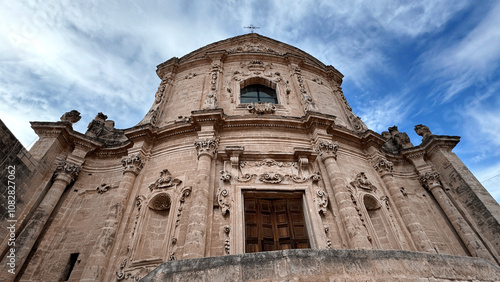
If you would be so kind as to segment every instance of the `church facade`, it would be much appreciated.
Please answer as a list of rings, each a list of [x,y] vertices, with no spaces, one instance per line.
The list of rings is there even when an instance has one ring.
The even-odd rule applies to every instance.
[[[500,281],[500,207],[452,151],[461,138],[434,134],[424,125],[415,126],[416,133],[423,137],[420,145],[413,145],[406,134],[393,127],[381,134],[371,131],[352,110],[343,94],[341,73],[295,47],[252,33],[210,44],[180,58],[173,58],[156,67],[161,81],[151,109],[135,127],[119,130],[102,112],[97,115],[84,134],[74,131],[71,126],[80,119],[78,111],[67,112],[58,122],[32,122],[32,127],[40,138],[29,152],[23,152],[23,163],[30,162],[18,188],[15,232],[15,274],[9,273],[11,249],[9,230],[2,230],[2,276],[5,281],[114,281],[260,280],[315,279],[335,281],[345,279],[386,280],[417,279]]]

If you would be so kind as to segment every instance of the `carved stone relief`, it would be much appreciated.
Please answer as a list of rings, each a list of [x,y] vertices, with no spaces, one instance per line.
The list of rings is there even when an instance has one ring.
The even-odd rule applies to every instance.
[[[391,174],[392,176],[393,168],[393,163],[389,161],[385,158],[381,156],[378,156],[373,163],[373,166],[376,171],[382,176],[386,174]]]
[[[198,156],[199,157],[203,154],[209,154],[212,158],[215,154],[218,146],[219,140],[218,138],[211,138],[207,139],[200,139],[196,140],[194,144],[197,150]]]
[[[59,177],[63,177],[67,179],[70,182],[74,181],[78,176],[80,171],[81,171],[81,166],[74,164],[70,162],[62,161],[60,161],[57,165],[56,170],[55,168],[54,176],[55,178]]]
[[[262,114],[271,114],[275,112],[276,108],[276,106],[272,103],[252,103],[247,106],[247,110],[251,113]]]
[[[415,125],[414,129],[417,134],[418,135],[422,137],[422,141],[423,140],[432,135],[432,134],[428,127],[424,125],[420,124],[419,125]]]
[[[218,74],[222,72],[221,69],[220,63],[216,62],[213,62],[211,66],[211,72],[210,89],[205,101],[204,108],[207,109],[213,109],[217,108],[217,90]]]
[[[174,179],[168,169],[165,169],[160,172],[160,177],[153,183],[149,185],[150,192],[151,191],[158,189],[165,189],[179,185],[179,184],[183,182],[179,179],[175,178]]]
[[[337,157],[337,152],[339,147],[337,142],[336,144],[336,142],[320,140],[317,145],[316,148],[318,155],[324,157],[322,158],[333,157],[335,160]]]
[[[328,196],[327,196],[325,191],[321,189],[318,189],[316,192],[316,196],[315,201],[317,202],[318,210],[320,214],[325,215],[327,211],[328,201]]]
[[[298,65],[292,64],[293,73],[297,80],[298,85],[299,87],[299,91],[301,95],[303,103],[304,109],[307,112],[317,110],[317,108],[311,96],[307,92],[304,79],[302,75],[301,69]]]
[[[63,121],[69,122],[69,123],[73,124],[77,122],[81,119],[80,112],[79,112],[76,110],[72,110],[69,112],[67,112],[61,116],[60,120]]]
[[[421,174],[419,177],[419,180],[424,187],[428,190],[430,190],[435,187],[437,186],[441,186],[440,179],[440,175],[438,172],[434,171],[430,172],[426,172],[425,174]]]
[[[105,183],[102,184],[96,187],[96,190],[98,194],[102,194],[106,192],[110,189],[110,185]]]
[[[354,187],[358,189],[366,190],[367,191],[371,191],[375,192],[377,189],[368,179],[365,173],[363,172],[361,172],[357,174],[354,180],[349,183]]]
[[[230,231],[230,227],[231,226],[228,225],[224,226],[225,240],[224,246],[225,254],[228,255],[230,254],[230,239],[229,235]]]
[[[241,53],[245,52],[250,53],[268,53],[278,55],[283,55],[283,54],[271,48],[264,44],[260,43],[257,43],[245,42],[240,44],[241,45],[233,48],[231,48],[226,50],[227,53]]]

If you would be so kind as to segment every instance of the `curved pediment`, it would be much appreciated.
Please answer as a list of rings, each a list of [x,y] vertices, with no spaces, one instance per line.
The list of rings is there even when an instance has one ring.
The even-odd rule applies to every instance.
[[[246,53],[251,54],[259,53],[280,56],[292,56],[317,67],[324,69],[327,66],[309,54],[297,48],[282,42],[254,33],[253,33],[243,35],[230,38],[213,43],[200,48],[184,56],[177,60],[177,63],[181,64],[196,59],[205,58],[207,54],[214,53],[218,53],[222,52],[228,54]],[[171,59],[157,66],[160,68],[164,65],[170,63]]]

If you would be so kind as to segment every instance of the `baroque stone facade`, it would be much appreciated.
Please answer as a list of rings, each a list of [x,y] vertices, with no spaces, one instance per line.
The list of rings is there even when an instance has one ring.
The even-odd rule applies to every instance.
[[[394,127],[381,134],[371,131],[352,111],[342,91],[342,73],[299,49],[254,33],[210,44],[180,58],[173,58],[159,65],[156,71],[161,80],[152,106],[137,126],[121,130],[103,113],[98,113],[85,134],[74,131],[71,125],[80,119],[77,111],[68,112],[57,122],[32,122],[32,127],[40,138],[29,152],[23,152],[29,171],[21,179],[24,188],[18,196],[15,274],[8,273],[10,248],[8,238],[1,245],[3,281],[104,281],[223,280],[277,280],[306,279],[399,280],[403,279],[500,281],[500,207],[452,151],[460,137],[435,135],[425,125],[416,125],[415,130],[424,140],[414,147],[407,134]]]

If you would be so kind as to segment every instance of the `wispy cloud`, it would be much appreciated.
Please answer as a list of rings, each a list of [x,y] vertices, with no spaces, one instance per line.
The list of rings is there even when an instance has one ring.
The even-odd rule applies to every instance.
[[[498,71],[500,55],[500,25],[500,4],[497,3],[477,25],[475,28],[457,42],[448,41],[449,39],[441,41],[429,50],[421,55],[422,64],[421,71],[428,80],[440,81],[433,95],[438,102],[447,102],[478,81],[488,76],[494,71]]]

